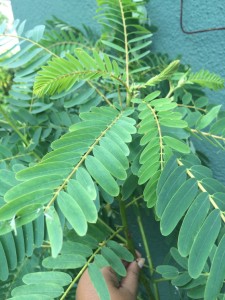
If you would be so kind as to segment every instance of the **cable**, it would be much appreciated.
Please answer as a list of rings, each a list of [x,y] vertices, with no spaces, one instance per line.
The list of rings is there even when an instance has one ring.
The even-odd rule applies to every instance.
[[[183,33],[188,34],[194,34],[207,32],[214,31],[218,31],[225,30],[225,27],[221,27],[213,28],[203,29],[191,31],[189,31],[184,28],[183,19],[184,3],[183,5],[184,1],[185,0],[181,0],[180,3],[180,26]]]

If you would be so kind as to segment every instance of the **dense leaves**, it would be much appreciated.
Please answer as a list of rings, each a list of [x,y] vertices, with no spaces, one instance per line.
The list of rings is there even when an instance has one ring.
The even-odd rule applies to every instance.
[[[131,229],[138,223],[147,257],[145,269],[141,278],[139,299],[159,299],[157,288],[157,273],[192,299],[223,299],[224,277],[224,202],[225,186],[213,177],[213,172],[195,149],[192,136],[203,139],[224,150],[225,132],[222,105],[211,105],[199,86],[216,90],[224,87],[224,79],[207,71],[193,72],[177,60],[171,62],[166,55],[150,54],[151,32],[147,19],[145,1],[119,0],[114,1],[98,0],[97,20],[103,28],[100,38],[86,27],[81,31],[55,17],[44,26],[40,25],[29,31],[25,32],[25,22],[16,21],[14,25],[20,40],[0,57],[0,65],[13,71],[14,75],[0,106],[0,261],[1,299],[74,299],[76,284],[86,268],[101,300],[110,299],[109,291],[100,269],[109,265],[120,279],[126,275],[126,265],[135,259],[132,237],[127,227],[127,222]],[[154,267],[142,222],[144,217],[143,211],[151,208],[162,234],[173,246],[163,265]],[[0,30],[0,44],[6,45],[15,38],[13,31],[6,33],[6,26],[2,24]],[[128,207],[134,208],[134,217],[126,214]]]

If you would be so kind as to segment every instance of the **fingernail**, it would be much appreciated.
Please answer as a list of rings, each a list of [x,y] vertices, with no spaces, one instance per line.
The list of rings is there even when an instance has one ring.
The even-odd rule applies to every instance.
[[[139,258],[137,261],[137,263],[139,267],[139,268],[143,268],[145,262],[145,258]]]

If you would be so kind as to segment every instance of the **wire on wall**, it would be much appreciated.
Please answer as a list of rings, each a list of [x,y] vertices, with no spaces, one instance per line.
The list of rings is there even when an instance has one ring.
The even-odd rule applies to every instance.
[[[225,30],[225,27],[221,27],[211,28],[203,29],[191,31],[185,29],[184,26],[183,20],[184,8],[184,0],[181,0],[180,3],[180,26],[183,33],[188,34],[194,34],[208,32],[212,31],[216,31]]]

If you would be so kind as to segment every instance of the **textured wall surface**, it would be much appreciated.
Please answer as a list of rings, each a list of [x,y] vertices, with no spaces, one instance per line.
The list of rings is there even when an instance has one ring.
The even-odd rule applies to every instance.
[[[72,25],[77,25],[77,27],[81,27],[83,23],[90,26],[96,27],[96,23],[93,19],[94,14],[97,6],[95,0],[11,0],[12,5],[14,13],[14,17],[23,20],[27,19],[27,29],[31,28],[36,25],[43,24],[45,20],[51,18],[52,14],[56,16]]]
[[[182,32],[180,25],[180,0],[170,0],[163,1],[163,6],[161,0],[151,0],[148,6],[149,13],[152,23],[158,27],[158,32],[154,35],[153,49],[162,52],[167,52],[171,58],[175,58],[179,55],[182,55],[182,62],[192,65],[193,72],[203,68],[220,75],[225,78],[225,30],[221,31],[214,31],[189,35]],[[225,4],[223,0],[183,0],[183,22],[184,28],[188,31],[219,27],[225,27]],[[209,93],[212,101],[216,103],[220,102],[225,104],[225,90],[218,93]]]
[[[215,31],[190,35],[185,34],[181,31],[179,19],[180,19],[180,0],[150,0],[148,6],[149,15],[152,23],[158,27],[158,31],[154,37],[153,49],[162,52],[167,52],[171,58],[175,58],[179,55],[183,56],[181,61],[191,65],[194,71],[204,68],[219,74],[225,78],[225,31]],[[99,27],[93,18],[95,13],[96,7],[96,0],[11,0],[15,18],[22,20],[27,19],[27,28],[31,28],[36,25],[45,23],[44,21],[54,15],[62,19],[75,26],[80,27],[84,24],[91,26],[95,29]],[[184,5],[183,14],[183,23],[186,30],[191,31],[195,30],[225,26],[225,5],[224,0],[183,0]],[[224,103],[225,91],[217,93],[209,93],[212,101],[218,103]]]

